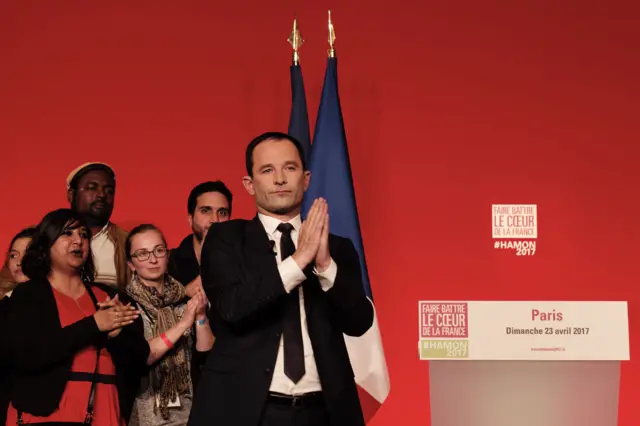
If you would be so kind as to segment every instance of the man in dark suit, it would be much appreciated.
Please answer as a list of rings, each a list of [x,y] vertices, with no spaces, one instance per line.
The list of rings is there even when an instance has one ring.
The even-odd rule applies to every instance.
[[[280,133],[266,133],[254,139],[247,147],[245,189],[255,198],[258,214],[253,220],[236,220],[215,224],[210,229],[203,246],[201,269],[203,285],[212,306],[210,317],[216,340],[205,365],[189,421],[190,426],[364,426],[364,420],[343,335],[360,336],[369,329],[373,321],[373,309],[363,290],[358,256],[350,240],[330,234],[326,200],[316,199],[303,223],[300,217],[302,198],[309,184],[310,172],[306,170],[301,144],[290,136]]]
[[[185,286],[186,295],[191,298],[198,290],[202,289],[202,282],[200,272],[200,266],[201,252],[204,239],[210,227],[214,223],[226,221],[230,219],[232,208],[232,193],[223,182],[218,180],[202,182],[194,187],[189,194],[187,202],[188,221],[193,233],[186,236],[177,248],[172,249],[169,258],[168,271],[171,276]],[[191,361],[191,372],[192,384],[196,389],[200,378],[202,368],[208,352],[196,351],[194,342]]]

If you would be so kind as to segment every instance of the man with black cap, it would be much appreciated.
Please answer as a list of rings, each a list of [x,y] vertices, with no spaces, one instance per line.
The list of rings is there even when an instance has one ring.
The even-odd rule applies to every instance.
[[[110,221],[114,206],[115,188],[115,174],[112,168],[107,164],[98,162],[90,162],[80,166],[70,173],[67,179],[67,197],[72,209],[83,215],[91,230],[92,236],[91,247],[97,274],[95,281],[122,290],[126,287],[129,277],[129,269],[126,262],[125,249],[125,243],[128,233]]]

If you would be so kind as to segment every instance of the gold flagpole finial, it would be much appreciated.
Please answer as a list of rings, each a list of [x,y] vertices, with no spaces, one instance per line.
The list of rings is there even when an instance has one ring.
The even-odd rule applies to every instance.
[[[300,34],[299,29],[297,25],[297,19],[294,18],[293,27],[292,31],[288,39],[288,41],[291,45],[293,49],[293,65],[299,65],[299,55],[298,51],[304,42]]]
[[[335,32],[334,27],[332,23],[331,16],[331,12],[329,9],[328,14],[328,40],[330,48],[328,51],[328,55],[331,59],[335,57],[335,51],[334,44],[336,36],[335,37]]]

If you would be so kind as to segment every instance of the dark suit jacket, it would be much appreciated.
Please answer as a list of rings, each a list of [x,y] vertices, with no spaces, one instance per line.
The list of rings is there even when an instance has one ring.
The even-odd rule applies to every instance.
[[[234,220],[213,225],[208,232],[202,252],[202,273],[203,285],[212,305],[211,322],[216,334],[216,341],[208,357],[193,405],[189,425],[194,426],[257,426],[268,395],[283,326],[285,291],[274,254],[267,235],[259,219],[250,220]],[[302,284],[303,288],[308,329],[322,386],[325,403],[333,426],[363,426],[364,422],[353,374],[343,335],[360,336],[369,329],[373,321],[373,309],[363,290],[358,256],[350,240],[332,235],[329,243],[332,257],[338,267],[334,287],[324,293],[310,265],[305,271],[307,278]]]
[[[143,326],[140,318],[131,325],[125,327],[117,337],[109,340],[105,333],[100,332],[92,315],[62,329],[59,319],[57,307],[52,288],[47,280],[31,280],[17,287],[11,296],[9,312],[9,322],[11,326],[9,337],[11,366],[14,373],[12,383],[12,403],[16,409],[38,416],[47,416],[55,411],[66,386],[67,380],[75,354],[81,349],[90,345],[105,347],[110,353],[116,367],[116,382],[118,390],[121,414],[124,419],[128,420],[139,384],[140,375],[145,367],[149,352],[149,346],[144,337]],[[101,284],[92,284],[113,297],[116,293],[112,288]],[[127,298],[121,294],[119,299],[126,304]]]

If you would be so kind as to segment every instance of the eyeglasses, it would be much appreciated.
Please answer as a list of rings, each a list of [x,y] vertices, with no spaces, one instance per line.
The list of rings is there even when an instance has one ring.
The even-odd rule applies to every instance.
[[[166,247],[162,246],[157,246],[151,251],[143,249],[137,251],[131,255],[133,257],[140,261],[145,261],[149,259],[151,254],[153,254],[155,258],[163,258],[167,256],[168,251]]]

